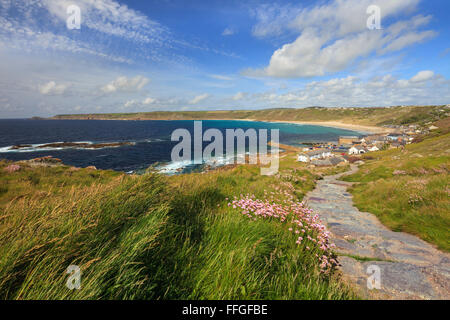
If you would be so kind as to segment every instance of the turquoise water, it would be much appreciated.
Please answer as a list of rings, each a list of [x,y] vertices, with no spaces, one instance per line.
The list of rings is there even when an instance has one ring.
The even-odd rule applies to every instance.
[[[194,122],[189,120],[171,121],[157,121],[153,120],[131,121],[83,120],[41,120],[11,119],[0,121],[0,158],[15,160],[22,160],[50,155],[61,159],[65,164],[81,167],[93,165],[101,169],[110,169],[128,172],[139,171],[157,163],[168,172],[190,169],[194,167],[189,163],[171,163],[171,150],[178,142],[171,141],[171,134],[175,129],[184,128],[192,133]],[[280,135],[280,143],[299,146],[304,142],[331,141],[336,141],[340,135],[355,135],[362,134],[354,131],[321,126],[230,120],[208,120],[202,122],[203,132],[210,128],[216,128],[224,133],[226,129],[279,129]],[[98,149],[56,148],[38,148],[42,144],[58,142],[87,142],[91,143],[118,142],[123,141],[133,142],[133,144],[119,147]],[[25,144],[32,146],[19,150],[10,150],[11,146]]]

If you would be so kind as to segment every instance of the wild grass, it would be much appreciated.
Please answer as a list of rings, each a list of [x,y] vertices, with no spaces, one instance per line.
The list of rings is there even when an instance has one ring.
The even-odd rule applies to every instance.
[[[314,253],[301,251],[284,225],[264,220],[252,221],[228,205],[226,199],[250,192],[261,198],[268,192],[287,191],[298,201],[313,187],[318,175],[305,170],[300,164],[296,168],[284,163],[278,176],[260,176],[258,166],[238,166],[232,169],[167,177],[149,173],[139,176],[130,176],[102,171],[82,170],[68,174],[68,168],[25,168],[9,174],[2,173],[1,180],[7,182],[8,188],[0,197],[0,257],[0,298],[5,299],[350,299],[356,297],[336,273],[322,274]],[[80,290],[69,290],[66,286],[67,277],[66,270],[69,265],[78,265],[82,270]],[[35,183],[27,177],[31,174],[39,180]]]
[[[450,160],[449,151],[450,133],[438,135],[433,135],[419,143],[408,145],[403,151],[395,149],[373,153],[375,160],[369,160],[353,175],[344,177],[344,180],[358,182],[350,190],[356,205],[361,210],[370,212],[378,216],[380,221],[395,231],[402,231],[414,234],[446,251],[450,251],[450,188],[449,184]]]

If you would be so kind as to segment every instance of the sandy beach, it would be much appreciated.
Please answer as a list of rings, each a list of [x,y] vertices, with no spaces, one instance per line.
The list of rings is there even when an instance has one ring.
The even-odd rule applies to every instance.
[[[352,130],[361,132],[374,134],[385,133],[389,133],[394,131],[393,129],[381,127],[373,126],[369,126],[353,124],[344,123],[335,121],[319,121],[310,122],[304,121],[288,121],[270,120],[272,121],[266,120],[260,120],[265,122],[286,123],[298,124],[307,125],[314,125],[330,127]],[[247,119],[245,120],[252,121],[257,121],[259,120]]]

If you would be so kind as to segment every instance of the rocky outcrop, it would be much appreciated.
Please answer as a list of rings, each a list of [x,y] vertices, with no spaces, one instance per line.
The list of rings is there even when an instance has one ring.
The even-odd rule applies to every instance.
[[[92,149],[96,149],[112,147],[118,147],[128,145],[133,145],[133,142],[121,142],[103,143],[99,143],[93,144],[95,143],[73,142],[60,142],[54,143],[43,144],[35,147],[37,149],[54,148],[75,148]],[[17,150],[34,147],[32,145],[26,144],[13,145],[15,146],[10,147],[10,150]]]
[[[26,144],[18,144],[20,145],[15,145],[10,148],[10,150],[17,150],[25,148],[29,148],[33,146],[32,145]]]

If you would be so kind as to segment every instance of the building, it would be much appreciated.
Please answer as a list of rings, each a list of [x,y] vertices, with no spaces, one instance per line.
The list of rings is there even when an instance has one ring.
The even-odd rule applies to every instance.
[[[406,144],[403,142],[399,141],[395,141],[390,144],[390,148],[397,148],[402,147]]]
[[[350,155],[355,154],[362,154],[367,152],[367,150],[363,147],[360,145],[355,145],[350,148],[348,152]]]
[[[361,143],[368,145],[373,144],[385,143],[388,139],[387,136],[381,135],[371,135],[361,139]]]
[[[298,155],[298,161],[303,162],[309,162],[313,160],[321,159],[333,156],[331,150],[327,149],[316,149],[318,150],[313,150],[308,152],[302,153]]]
[[[306,153],[301,153],[303,154],[299,154],[298,157],[297,161],[304,162],[309,162],[310,160],[308,156],[307,157]]]
[[[372,145],[370,146],[369,147],[368,145],[367,150],[372,152],[374,151],[378,151],[380,150],[377,145]]]
[[[355,142],[359,142],[359,138],[356,136],[340,136],[339,139],[338,143],[339,145],[348,144],[353,144]]]
[[[395,141],[399,139],[400,136],[401,138],[401,134],[391,133],[387,135],[387,138],[391,141]]]
[[[312,164],[316,166],[334,166],[344,162],[347,162],[344,158],[335,156],[333,157],[332,157],[324,159],[312,160],[311,163]]]

